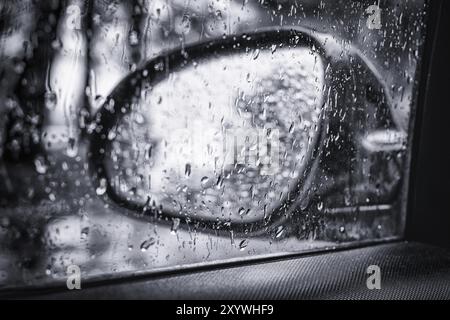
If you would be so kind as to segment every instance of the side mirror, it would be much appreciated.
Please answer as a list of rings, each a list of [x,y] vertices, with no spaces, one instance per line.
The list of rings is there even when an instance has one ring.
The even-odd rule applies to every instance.
[[[172,51],[149,61],[143,67],[126,77],[109,96],[95,117],[95,126],[91,133],[89,154],[97,191],[106,200],[127,209],[138,218],[176,220],[208,229],[258,235],[283,224],[286,220],[307,209],[316,195],[321,193],[321,185],[317,183],[320,162],[336,163],[354,149],[349,143],[336,146],[336,136],[344,134],[349,142],[367,137],[367,132],[395,127],[390,114],[391,102],[381,77],[373,66],[354,48],[310,30],[281,28],[222,38]]]

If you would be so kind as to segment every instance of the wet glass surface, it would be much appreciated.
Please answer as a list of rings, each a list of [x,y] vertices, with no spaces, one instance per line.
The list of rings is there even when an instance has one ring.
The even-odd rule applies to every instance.
[[[84,280],[248,257],[315,250],[401,237],[403,233],[412,118],[415,108],[417,73],[424,37],[425,1],[381,1],[379,22],[371,1],[188,1],[52,1],[39,3],[26,0],[0,3],[0,288],[65,282],[68,265],[79,265]],[[251,36],[263,29],[272,30],[298,28],[317,41],[317,46],[293,41],[274,37],[270,46],[244,45]],[[195,60],[188,53],[192,44],[231,40],[244,47],[232,54],[222,52]],[[104,137],[106,149],[92,150],[91,140],[104,124],[96,112],[109,109],[118,122]],[[166,64],[148,70],[145,63],[169,50],[180,53],[184,61],[176,68]],[[144,82],[149,86],[128,86],[127,92],[114,89],[126,75],[132,85],[134,75],[145,78],[161,72],[160,80]],[[103,154],[107,179],[99,179],[93,160],[97,153]],[[118,92],[133,103],[111,106],[107,96]],[[257,233],[252,223],[259,222]],[[110,190],[121,199],[111,197]],[[210,50],[206,45],[200,53]]]

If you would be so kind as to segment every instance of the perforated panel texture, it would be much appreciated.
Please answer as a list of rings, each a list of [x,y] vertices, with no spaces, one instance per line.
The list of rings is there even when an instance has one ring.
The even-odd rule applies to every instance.
[[[124,281],[85,288],[78,291],[62,291],[32,297],[50,299],[54,298],[65,299],[206,299],[236,299],[240,300],[251,299],[450,299],[450,251],[415,243],[401,242],[357,249],[306,256],[262,263],[250,264],[206,271],[188,272],[168,276],[145,279]],[[369,276],[365,271],[369,265],[378,265],[381,269],[381,290],[369,290],[366,285],[366,281]]]

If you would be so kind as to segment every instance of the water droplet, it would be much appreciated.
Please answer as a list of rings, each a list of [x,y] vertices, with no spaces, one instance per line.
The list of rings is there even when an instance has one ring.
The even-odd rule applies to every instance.
[[[249,242],[248,239],[246,239],[242,240],[239,244],[239,247],[240,251],[246,250],[244,249],[248,246]]]
[[[57,104],[57,96],[54,92],[48,91],[45,94],[45,104],[46,108],[50,109],[51,110],[55,109],[55,108]]]
[[[283,226],[279,226],[277,229],[276,234],[276,238],[279,238],[283,236],[285,229]]]
[[[110,131],[108,134],[108,140],[113,140],[115,139],[117,135],[115,131]]]
[[[146,251],[157,242],[156,241],[154,238],[150,238],[141,243],[140,248],[141,251],[144,252]]]
[[[105,178],[101,178],[100,181],[99,185],[96,189],[96,194],[100,196],[101,195],[105,194],[105,193],[107,189],[107,182]]]
[[[60,38],[56,39],[53,41],[52,41],[51,45],[54,50],[60,50],[62,47],[62,43],[60,39],[58,39]]]
[[[186,177],[189,177],[191,174],[191,166],[188,162],[185,166],[185,173]]]
[[[88,236],[89,232],[89,227],[86,227],[82,229],[81,232],[81,238],[82,240],[86,240]]]
[[[255,61],[259,56],[260,52],[260,49],[257,49],[253,51],[253,53],[252,57]]]
[[[190,32],[191,28],[191,21],[189,16],[188,15],[184,15],[181,17],[176,17],[175,28],[175,32],[178,34],[187,34]]]
[[[135,115],[134,119],[135,123],[141,125],[145,123],[145,119],[143,115],[140,113],[136,112]]]
[[[78,153],[78,147],[76,143],[75,139],[71,138],[69,140],[69,144],[66,151],[67,156],[71,157],[72,158],[76,157]]]
[[[175,235],[176,234],[180,223],[180,219],[178,218],[174,218],[172,224],[171,230],[171,234]]]
[[[272,54],[276,52],[277,46],[278,45],[274,44],[271,46],[271,50]]]
[[[224,185],[224,179],[222,175],[220,175],[217,180],[216,185],[216,189],[221,189]]]
[[[139,44],[139,36],[137,31],[135,30],[131,30],[129,34],[128,40],[129,38],[129,43],[131,46],[135,46]]]
[[[25,63],[22,61],[18,61],[18,62],[14,64],[14,71],[18,74],[22,74],[24,72],[25,68]]]
[[[250,211],[250,209],[246,209],[242,207],[241,207],[238,212],[240,216],[244,216],[248,214]]]
[[[295,124],[296,123],[292,122],[289,129],[289,133],[291,133],[292,134],[295,128]]]
[[[205,176],[205,178],[204,176],[201,180],[201,185],[202,187],[206,187],[209,181],[209,178]]]
[[[324,201],[320,201],[319,203],[318,201],[317,208],[319,211],[322,211],[324,205],[323,202]]]
[[[48,167],[45,162],[45,159],[42,157],[37,157],[34,162],[36,170],[39,174],[45,174],[47,171]]]

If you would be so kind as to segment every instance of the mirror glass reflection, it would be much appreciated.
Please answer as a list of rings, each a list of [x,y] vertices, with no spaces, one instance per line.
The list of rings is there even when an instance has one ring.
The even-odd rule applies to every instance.
[[[163,80],[141,92],[130,113],[122,118],[108,136],[111,141],[106,154],[106,170],[109,181],[101,181],[99,193],[105,184],[109,183],[116,194],[126,201],[132,201],[142,206],[155,207],[169,214],[215,220],[250,222],[263,219],[277,210],[287,210],[287,205],[282,206],[300,185],[299,181],[311,159],[311,153],[317,147],[324,90],[324,71],[322,58],[306,47],[294,48],[279,48],[275,45],[270,48],[215,56],[191,63],[186,67],[171,73]],[[142,70],[144,74],[153,70]]]

